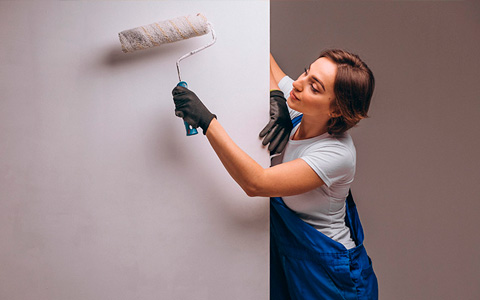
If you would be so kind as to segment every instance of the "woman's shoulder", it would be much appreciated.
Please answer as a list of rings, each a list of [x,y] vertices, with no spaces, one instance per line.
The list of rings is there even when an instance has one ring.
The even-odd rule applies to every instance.
[[[353,141],[352,137],[347,133],[340,135],[330,135],[328,133],[313,139],[304,149],[304,155],[327,156],[335,156],[338,158],[342,157],[347,160],[354,162],[356,161],[356,150]]]
[[[352,148],[354,149],[355,148],[354,144],[353,139],[350,134],[349,135],[346,131],[345,133],[338,135],[330,135],[332,143],[333,144],[335,144],[341,147]]]

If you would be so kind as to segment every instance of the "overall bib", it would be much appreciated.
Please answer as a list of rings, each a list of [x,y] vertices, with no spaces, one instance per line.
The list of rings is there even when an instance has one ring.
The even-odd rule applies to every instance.
[[[348,299],[365,300],[378,299],[378,283],[372,267],[372,263],[363,245],[364,235],[362,226],[350,190],[346,202],[346,210],[345,223],[350,228],[351,236],[357,246],[348,250],[340,243],[333,240],[317,230],[302,220],[283,202],[282,198],[277,197],[270,200],[270,300],[276,300],[299,299],[297,300],[318,299],[333,300]]]

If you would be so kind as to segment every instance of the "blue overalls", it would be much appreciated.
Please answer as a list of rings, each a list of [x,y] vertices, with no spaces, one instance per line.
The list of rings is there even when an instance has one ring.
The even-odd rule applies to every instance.
[[[346,201],[346,212],[345,221],[357,246],[348,250],[340,243],[326,236],[299,218],[292,210],[287,207],[281,198],[271,198],[270,203],[270,300],[303,299],[323,299],[327,300],[348,299],[365,300],[378,299],[378,283],[372,267],[372,263],[363,245],[364,232],[350,191]]]

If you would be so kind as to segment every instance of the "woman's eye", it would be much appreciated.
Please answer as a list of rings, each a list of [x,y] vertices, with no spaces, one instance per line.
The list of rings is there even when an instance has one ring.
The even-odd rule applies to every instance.
[[[320,92],[316,89],[315,88],[312,83],[310,86],[311,90],[315,93],[316,93]],[[308,74],[308,70],[306,67],[304,70],[304,75],[307,76]]]

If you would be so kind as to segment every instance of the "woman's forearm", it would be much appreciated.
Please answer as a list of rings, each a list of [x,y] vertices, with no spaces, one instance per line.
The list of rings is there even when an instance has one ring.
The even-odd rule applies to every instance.
[[[278,86],[278,84],[282,78],[286,76],[286,75],[279,66],[272,55],[271,53],[270,56],[270,71],[273,76],[274,79],[277,84]]]
[[[249,196],[258,196],[258,188],[257,183],[261,182],[260,178],[266,170],[261,166],[235,144],[221,125],[216,119],[213,119],[209,126],[206,136],[214,150],[224,166],[231,176]]]
[[[278,85],[278,82],[276,81],[272,72],[272,70],[270,70],[270,91],[274,90],[278,90],[280,89]]]

